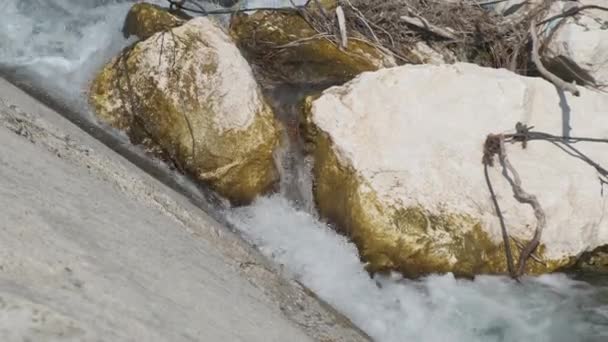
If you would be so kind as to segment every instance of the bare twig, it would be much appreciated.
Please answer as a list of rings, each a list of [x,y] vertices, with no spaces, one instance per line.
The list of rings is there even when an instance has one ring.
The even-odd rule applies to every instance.
[[[518,173],[508,159],[504,144],[506,137],[511,138],[511,135],[495,134],[489,134],[486,139],[484,146],[483,162],[484,166],[484,173],[501,227],[503,242],[505,246],[505,252],[507,259],[507,264],[509,272],[514,279],[518,279],[524,273],[527,261],[539,245],[542,232],[546,224],[546,218],[543,210],[536,196],[528,193],[523,189],[520,177]],[[512,258],[512,254],[505,222],[488,175],[487,170],[488,166],[493,166],[493,159],[496,154],[503,169],[503,174],[511,185],[515,199],[522,203],[528,204],[533,208],[537,223],[536,229],[532,238],[522,249],[520,253],[517,270],[514,270]],[[527,133],[527,128],[518,123],[519,128],[524,127]],[[526,143],[525,139],[522,143]]]
[[[425,30],[436,35],[449,40],[456,40],[457,38],[455,35],[447,30],[431,24],[425,19],[419,16],[415,17],[407,16],[401,16],[400,18],[405,22],[410,25],[412,25]]]
[[[301,45],[305,43],[319,39],[326,38],[330,36],[330,34],[324,33],[320,33],[312,36],[299,39],[282,45],[274,46],[270,46],[274,49],[282,49],[291,47]]]
[[[510,238],[520,250],[520,252],[525,248],[525,244],[521,241],[513,236],[510,236]],[[536,262],[546,267],[547,265],[536,253],[532,253],[531,255],[530,253],[530,258]]]
[[[488,1],[482,2],[474,1],[474,4],[480,6],[484,7],[482,6],[492,5],[508,1],[510,0],[490,0]]]
[[[351,37],[350,39],[354,41],[358,41],[369,45],[388,55],[392,56],[404,63],[412,63],[412,60],[393,51],[387,48],[381,44],[377,44],[369,41],[367,39],[363,39],[355,37]]]
[[[348,38],[346,29],[345,18],[344,12],[341,6],[337,6],[336,10],[336,14],[338,22],[339,30],[340,30],[341,46],[344,49],[346,49],[348,45]]]
[[[570,8],[567,10],[559,14],[552,16],[537,23],[537,26],[545,24],[559,18],[565,17],[572,16],[584,10],[593,9],[608,11],[608,7],[606,7],[595,5],[586,5],[582,6],[578,6]]]
[[[515,277],[515,271],[512,253],[507,229],[504,218],[497,199],[491,182],[489,177],[488,170],[488,160],[484,154],[484,174],[487,186],[490,192],[491,198],[494,205],[496,214],[499,219],[505,252],[506,259],[507,263],[507,268],[509,273],[511,277]],[[491,147],[491,145],[496,143],[496,138],[501,139],[495,135],[488,135],[485,145],[484,150],[488,151]]]
[[[509,134],[489,134],[484,144],[483,156],[484,174],[501,226],[509,270],[513,278],[517,279],[524,273],[527,259],[531,258],[542,265],[546,266],[545,262],[534,253],[540,242],[541,236],[546,224],[546,216],[536,196],[523,191],[520,176],[508,159],[504,145],[505,141],[510,142],[522,142],[522,148],[526,148],[528,142],[534,140],[542,140],[550,142],[571,156],[580,159],[596,169],[599,175],[599,180],[603,190],[603,186],[608,183],[608,171],[572,145],[580,142],[601,143],[608,143],[608,139],[584,137],[558,136],[542,132],[532,131],[532,127],[519,122],[515,126],[515,133]],[[488,166],[492,167],[496,154],[503,168],[503,174],[511,185],[515,199],[522,203],[529,204],[533,209],[537,222],[534,234],[531,240],[525,245],[513,237],[510,237],[521,250],[517,272],[512,273],[511,252],[505,223],[487,172]]]
[[[347,4],[354,10],[356,14],[359,19],[365,26],[369,31],[376,43],[376,44],[380,44],[380,41],[374,31],[361,11],[350,2],[350,0],[346,0]]]
[[[317,8],[323,16],[325,18],[329,21],[329,17],[325,10],[324,6],[318,1],[320,0],[313,0]],[[305,6],[306,8],[311,1],[310,0],[308,0]]]
[[[532,41],[532,60],[540,73],[544,77],[555,85],[555,86],[564,91],[567,91],[571,93],[576,96],[580,96],[580,92],[574,84],[567,83],[557,76],[546,69],[543,64],[540,57],[539,52],[539,39],[536,30],[536,24],[535,20],[532,20],[530,26],[529,31]]]

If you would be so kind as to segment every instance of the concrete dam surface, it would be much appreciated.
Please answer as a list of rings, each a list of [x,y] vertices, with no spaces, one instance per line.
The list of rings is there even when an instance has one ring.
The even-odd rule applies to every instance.
[[[296,283],[282,279],[262,257],[239,238],[182,197],[130,163],[50,109],[4,80],[0,80],[0,204],[2,211],[0,230],[0,341],[266,341],[312,341],[327,338],[333,341],[365,341],[363,337]]]

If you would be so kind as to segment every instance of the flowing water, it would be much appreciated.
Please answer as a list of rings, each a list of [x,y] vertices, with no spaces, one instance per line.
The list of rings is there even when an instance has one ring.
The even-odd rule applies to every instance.
[[[376,341],[608,341],[608,282],[601,278],[583,280],[561,274],[525,278],[520,285],[504,277],[479,276],[473,281],[456,279],[450,275],[432,276],[417,281],[405,280],[396,275],[370,278],[364,270],[353,245],[319,220],[310,204],[310,178],[307,171],[310,165],[294,147],[284,152],[279,159],[283,169],[282,192],[259,199],[249,206],[238,208],[215,207],[214,215],[229,223],[262,252],[284,268],[288,274],[303,283],[348,317]],[[100,66],[129,42],[123,38],[120,30],[123,19],[132,1],[120,0],[0,0],[0,73],[13,77],[81,114],[84,120],[94,122],[85,100],[86,85]],[[286,1],[249,1],[248,6],[282,6],[290,4]],[[280,115],[288,121],[290,112],[287,107]],[[114,132],[119,139],[125,138]]]

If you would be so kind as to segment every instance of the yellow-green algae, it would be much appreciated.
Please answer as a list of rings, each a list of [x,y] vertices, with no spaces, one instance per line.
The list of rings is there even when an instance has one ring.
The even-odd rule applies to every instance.
[[[242,13],[235,16],[231,23],[231,34],[246,56],[261,68],[269,77],[292,83],[320,84],[341,83],[353,78],[362,72],[377,70],[383,67],[392,66],[393,62],[384,54],[374,47],[364,42],[355,40],[349,41],[347,50],[341,50],[337,45],[322,37],[318,37],[317,33],[301,16],[292,12],[270,11],[258,11],[253,14]]]
[[[380,200],[378,196],[358,173],[351,166],[342,164],[336,156],[330,137],[315,127],[310,118],[310,110],[313,98],[307,98],[304,107],[304,126],[305,136],[314,159],[313,175],[314,179],[314,195],[317,206],[322,216],[334,223],[339,231],[350,238],[357,246],[362,260],[367,263],[367,268],[371,273],[391,271],[397,271],[408,277],[417,277],[433,273],[445,273],[450,272],[461,277],[472,277],[478,274],[507,274],[507,266],[503,243],[494,243],[483,229],[479,220],[468,215],[446,212],[433,212],[418,206],[387,205]],[[536,254],[542,258],[544,265],[533,260],[527,261],[526,274],[547,273],[572,264],[573,259],[547,260],[544,256],[544,244],[537,249]],[[512,241],[513,256],[517,265],[519,250]]]
[[[175,27],[182,25],[185,21],[170,13],[167,9],[153,4],[145,3],[137,3],[131,7],[127,15],[124,23],[123,32],[126,36],[134,35],[138,37],[139,39],[144,40],[158,32],[162,32],[167,31]]]
[[[141,44],[136,44],[117,57],[100,72],[92,84],[90,100],[99,118],[112,126],[125,131],[134,142],[147,144],[150,149],[160,150],[162,156],[170,159],[182,170],[207,183],[215,190],[236,204],[248,203],[274,185],[278,178],[273,158],[273,152],[279,141],[279,128],[271,109],[264,100],[252,123],[245,129],[220,132],[213,124],[213,117],[217,115],[212,108],[213,103],[221,100],[220,95],[201,98],[202,94],[214,94],[210,92],[200,91],[194,77],[196,70],[185,70],[178,61],[168,70],[160,70],[143,62],[144,49]],[[177,48],[173,51],[169,49],[166,53],[175,54],[175,59],[192,58],[199,44],[206,44],[197,34],[189,33],[175,39]],[[203,65],[196,65],[206,73],[214,74],[217,70],[217,56],[213,56]],[[166,92],[161,91],[152,73],[162,73],[170,87]],[[166,41],[173,39],[173,34],[166,33]]]

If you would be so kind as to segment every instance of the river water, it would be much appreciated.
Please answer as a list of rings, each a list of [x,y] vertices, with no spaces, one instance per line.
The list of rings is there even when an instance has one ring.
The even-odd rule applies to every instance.
[[[238,208],[219,208],[214,214],[229,223],[262,252],[282,267],[288,275],[300,281],[344,314],[377,341],[608,341],[608,282],[600,277],[593,280],[560,274],[525,278],[520,285],[505,277],[481,276],[472,281],[457,279],[450,275],[432,276],[415,281],[402,279],[398,276],[370,278],[364,271],[354,246],[323,223],[306,202],[310,200],[306,190],[310,183],[304,162],[295,161],[284,175],[294,181],[301,196],[293,196],[294,191],[287,191],[259,199],[249,206]],[[95,122],[86,104],[85,91],[88,82],[101,65],[130,42],[123,38],[119,28],[132,1],[122,0],[0,0],[0,71],[14,77],[80,113],[84,120]],[[250,1],[246,6],[288,5],[290,0]]]

